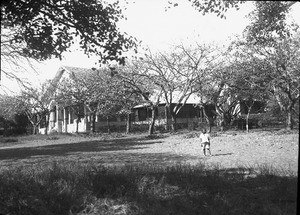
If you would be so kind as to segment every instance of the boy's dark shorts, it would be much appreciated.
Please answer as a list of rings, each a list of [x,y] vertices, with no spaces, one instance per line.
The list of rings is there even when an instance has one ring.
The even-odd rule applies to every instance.
[[[210,149],[210,143],[209,142],[205,142],[201,144],[201,146],[203,149],[207,148],[205,149]]]

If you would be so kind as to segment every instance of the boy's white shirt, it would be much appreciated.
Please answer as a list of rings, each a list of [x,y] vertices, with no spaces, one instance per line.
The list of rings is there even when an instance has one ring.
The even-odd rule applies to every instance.
[[[210,137],[208,133],[203,134],[202,132],[200,135],[201,143],[208,142],[210,142]]]

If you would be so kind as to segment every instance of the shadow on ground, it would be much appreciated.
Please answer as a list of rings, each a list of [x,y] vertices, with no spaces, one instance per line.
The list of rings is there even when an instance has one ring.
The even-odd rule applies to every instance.
[[[212,156],[219,156],[232,155],[234,153],[221,153],[217,154],[213,154]]]
[[[34,156],[46,155],[57,156],[63,156],[67,155],[71,153],[99,152],[118,151],[138,149],[144,148],[151,144],[162,143],[158,140],[148,141],[146,143],[146,137],[141,137],[139,138],[127,138],[121,139],[99,140],[94,140],[78,142],[75,143],[55,144],[34,147],[12,148],[0,149],[0,160],[9,159],[22,159]]]
[[[170,153],[145,153],[139,152],[139,149],[147,148],[149,145],[163,143],[158,139],[150,139],[147,137],[139,137],[137,138],[119,138],[107,140],[100,140],[86,141],[74,143],[57,144],[34,147],[10,148],[0,149],[0,160],[2,167],[13,165],[33,165],[37,163],[49,163],[54,161],[59,162],[66,162],[77,161],[85,163],[94,162],[99,164],[116,165],[133,164],[148,163],[160,165],[168,164],[181,163],[193,159],[202,159],[194,156],[182,156]],[[129,151],[134,149],[136,152]]]

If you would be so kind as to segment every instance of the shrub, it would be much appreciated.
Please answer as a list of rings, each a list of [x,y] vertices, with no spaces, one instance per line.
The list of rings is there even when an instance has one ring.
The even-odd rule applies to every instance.
[[[18,139],[16,138],[2,138],[4,139],[0,139],[0,143],[11,143],[18,142]]]

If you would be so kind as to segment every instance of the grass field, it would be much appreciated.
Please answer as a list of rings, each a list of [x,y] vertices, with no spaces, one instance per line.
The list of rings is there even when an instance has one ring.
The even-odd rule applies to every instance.
[[[197,132],[182,131],[172,134],[168,133],[155,135],[150,137],[145,134],[124,135],[120,134],[87,136],[81,135],[65,135],[31,136],[4,138],[0,139],[0,214],[147,214],[296,214],[298,170],[298,155],[299,135],[297,131],[290,132],[283,130],[254,130],[249,133],[234,131],[223,133],[216,132],[212,133],[212,157],[205,157],[201,154]]]

